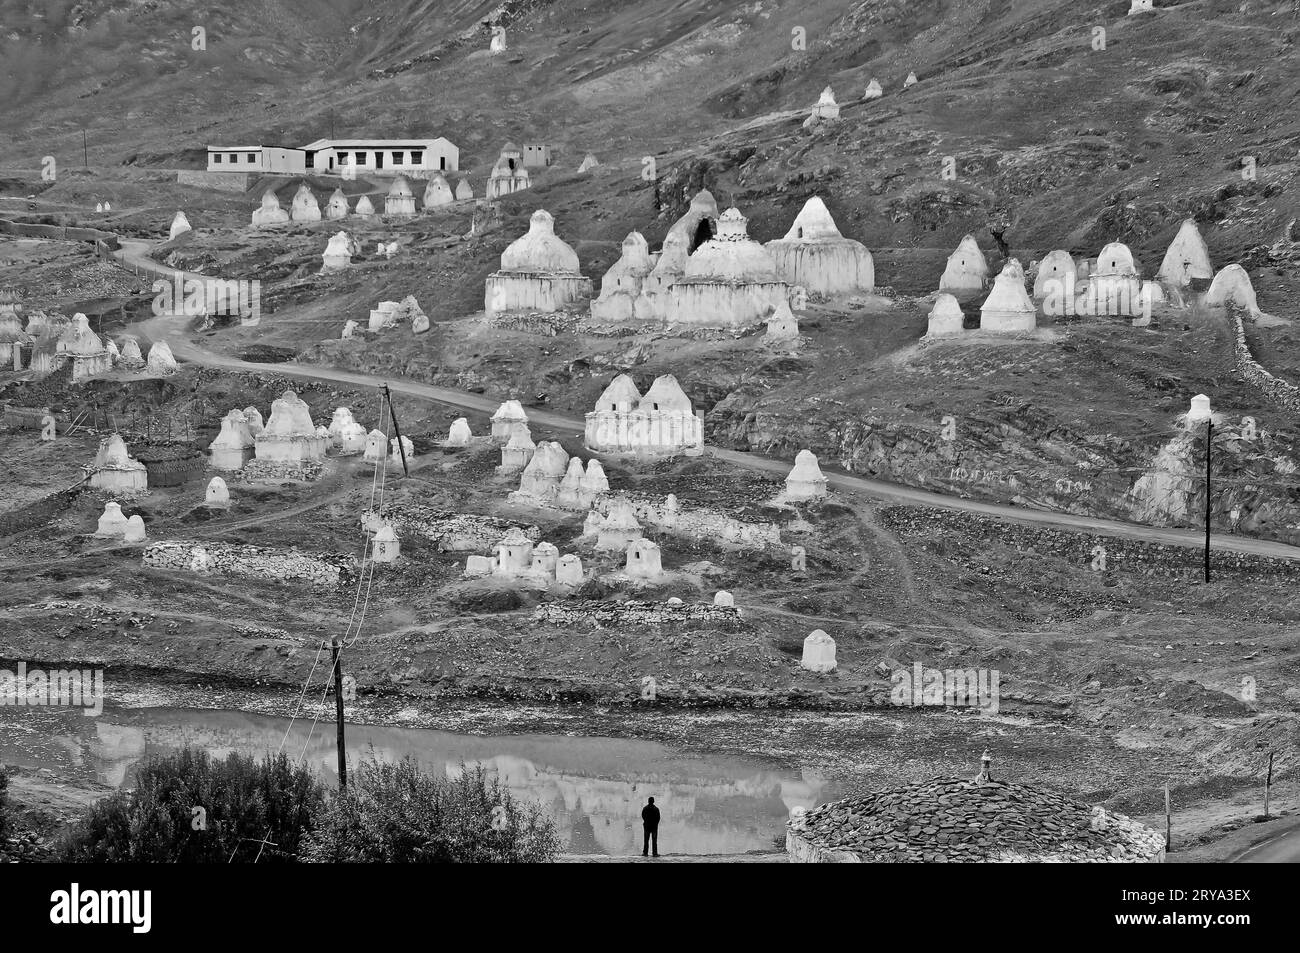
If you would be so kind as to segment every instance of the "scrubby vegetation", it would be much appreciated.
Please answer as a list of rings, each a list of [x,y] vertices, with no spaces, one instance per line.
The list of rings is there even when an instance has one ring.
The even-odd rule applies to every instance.
[[[346,792],[331,801],[305,845],[302,860],[313,862],[460,863],[526,863],[552,861],[560,846],[552,820],[543,817],[536,805],[521,805],[478,765],[468,770],[462,763],[458,778],[444,779],[424,774],[410,758],[397,763],[364,762],[350,779]]]

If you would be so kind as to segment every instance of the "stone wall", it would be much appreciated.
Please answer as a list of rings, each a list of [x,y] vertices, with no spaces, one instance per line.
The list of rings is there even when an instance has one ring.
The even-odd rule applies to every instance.
[[[149,445],[135,449],[133,456],[147,467],[149,487],[170,487],[201,479],[206,473],[208,458],[202,451],[187,444],[168,445]]]
[[[256,176],[249,173],[216,172],[193,170],[177,170],[177,184],[231,192],[244,193],[256,182]]]
[[[1236,308],[1231,308],[1236,334],[1235,350],[1237,368],[1246,382],[1259,389],[1270,402],[1282,409],[1295,413],[1300,413],[1300,388],[1273,375],[1255,361],[1249,350],[1241,310]]]
[[[1203,573],[1201,549],[1147,542],[1079,532],[1060,531],[1008,523],[971,514],[930,507],[890,507],[881,512],[881,523],[895,533],[915,535],[954,530],[1021,550],[1034,549],[1082,566],[1089,566],[1096,556],[1095,547],[1105,548],[1105,571],[1192,578]],[[1287,576],[1300,574],[1300,562],[1221,550],[1211,548],[1212,573]]]
[[[538,526],[524,526],[499,518],[441,510],[415,501],[386,502],[381,509],[381,517],[391,524],[401,538],[411,535],[422,536],[435,543],[439,551],[487,553],[510,528],[519,528],[530,541],[535,543],[541,538]],[[368,516],[363,514],[362,525],[367,525]]]
[[[679,505],[675,512],[666,507],[666,497],[624,493],[613,493],[600,496],[593,503],[593,508],[606,515],[612,502],[623,497],[631,503],[638,520],[664,532],[741,548],[762,550],[770,546],[781,546],[780,529],[775,523],[748,523],[707,508],[686,509]]]
[[[620,603],[590,600],[562,603],[549,603],[538,606],[532,617],[532,622],[564,627],[578,623],[595,621],[603,625],[652,625],[698,623],[715,627],[733,629],[741,625],[739,610],[734,607],[719,606],[708,603],[691,603],[671,604],[664,602],[628,601]]]
[[[148,567],[167,570],[201,572],[248,577],[271,581],[302,583],[314,586],[337,586],[353,577],[355,569],[355,559],[347,555],[276,550],[257,546],[208,541],[167,540],[150,544],[144,551],[143,564]],[[203,564],[199,551],[207,555],[207,564]]]
[[[12,535],[44,525],[56,517],[67,512],[84,488],[80,485],[48,495],[12,511],[0,513],[0,537]]]
[[[16,222],[0,218],[0,234],[5,234],[65,241],[103,241],[113,248],[117,248],[118,238],[114,233],[101,231],[97,229],[71,226],[61,226]]]

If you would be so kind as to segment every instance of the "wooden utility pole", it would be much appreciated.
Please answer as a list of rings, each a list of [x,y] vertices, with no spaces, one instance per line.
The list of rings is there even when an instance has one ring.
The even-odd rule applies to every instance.
[[[384,396],[389,408],[395,436],[397,444],[400,454],[405,475],[409,476],[409,470],[400,431],[400,429],[388,385],[383,384]]]
[[[1270,749],[1266,779],[1264,797],[1264,806],[1263,815],[1266,820],[1270,817],[1270,807],[1271,779],[1273,771],[1274,752]]]
[[[345,791],[347,778],[344,721],[343,678],[341,667],[341,647],[339,641],[336,637],[331,644],[331,652],[333,665],[336,717],[338,775],[340,792]]]
[[[88,169],[88,154],[87,135],[85,130],[83,127],[83,167]]]
[[[1205,480],[1205,537],[1204,560],[1204,581],[1208,584],[1211,580],[1210,555],[1211,509],[1211,469],[1213,422],[1209,418],[1207,425],[1206,469]]]

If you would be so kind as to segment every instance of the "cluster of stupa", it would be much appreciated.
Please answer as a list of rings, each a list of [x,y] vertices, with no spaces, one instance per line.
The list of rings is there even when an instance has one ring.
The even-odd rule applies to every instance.
[[[86,315],[78,312],[70,319],[63,315],[33,312],[24,331],[15,305],[0,307],[0,366],[21,371],[24,348],[31,348],[30,369],[38,375],[50,374],[68,365],[72,382],[76,383],[112,371],[116,365],[129,370],[145,369],[151,374],[168,374],[177,370],[177,363],[168,344],[164,341],[153,343],[146,360],[136,339],[125,337],[121,346],[110,339],[101,339],[90,326]]]
[[[1095,260],[1076,259],[1066,250],[1054,250],[1032,265],[1034,276],[1032,290],[1026,287],[1026,275],[1018,259],[1010,259],[995,278],[980,311],[980,329],[997,332],[1029,331],[1036,327],[1039,306],[1046,314],[1117,315],[1148,320],[1153,306],[1172,302],[1181,307],[1187,295],[1204,289],[1203,305],[1210,308],[1235,306],[1254,314],[1260,313],[1249,277],[1241,266],[1233,263],[1215,273],[1204,241],[1193,219],[1184,220],[1166,253],[1153,281],[1144,280],[1130,247],[1118,241],[1105,245]],[[974,237],[967,235],[948,261],[929,320],[928,336],[941,336],[961,333],[963,317],[959,300],[984,292],[990,269]]]
[[[243,470],[253,461],[259,461],[263,466],[296,465],[320,462],[331,449],[340,455],[355,455],[364,452],[367,436],[365,429],[354,420],[349,408],[337,408],[328,427],[314,425],[308,405],[292,390],[286,390],[281,397],[272,402],[271,413],[264,423],[260,411],[254,406],[229,411],[221,421],[221,430],[209,446],[209,463],[214,470],[231,471]]]
[[[488,576],[510,580],[515,580],[548,586],[554,584],[577,588],[584,582],[584,572],[580,558],[572,553],[561,556],[555,545],[543,541],[533,544],[521,530],[516,527],[510,529],[493,547],[493,556],[469,555],[464,572],[465,577]]]
[[[641,395],[630,375],[620,374],[607,386],[598,399],[594,410],[585,415],[584,445],[593,452],[662,456],[683,453],[694,456],[703,449],[703,415],[693,410],[689,399],[673,375],[663,375],[655,379],[645,395]]]
[[[620,497],[611,501],[605,513],[594,507],[584,521],[583,538],[595,537],[595,549],[599,551],[621,553],[624,558],[624,573],[633,580],[656,581],[663,577],[661,550],[658,544],[644,537],[642,527],[637,518],[633,504],[625,498]]]
[[[599,459],[592,459],[585,464],[577,455],[571,458],[559,442],[544,441],[534,446],[523,430],[516,429],[503,451],[503,469],[509,471],[519,469],[519,460],[524,460],[519,489],[510,495],[511,502],[529,504],[545,504],[576,511],[589,509],[594,501],[609,490],[609,483]],[[506,466],[507,453],[510,463]]]
[[[734,207],[719,215],[715,200],[707,190],[696,194],[687,212],[670,229],[659,252],[652,254],[643,236],[634,230],[623,242],[622,253],[603,278],[600,296],[591,303],[592,319],[602,321],[619,321],[631,318],[677,324],[738,328],[775,319],[772,337],[796,337],[798,327],[790,310],[791,299],[810,291],[825,296],[873,290],[874,268],[871,253],[859,242],[842,236],[824,202],[816,195],[807,201],[784,237],[762,244],[749,237],[746,218]]]
[[[310,224],[324,221],[341,221],[351,216],[370,221],[377,216],[374,201],[367,195],[360,195],[353,207],[342,188],[336,188],[326,202],[323,213],[315,194],[307,183],[302,182],[294,195],[288,212],[284,210],[274,189],[269,189],[263,194],[260,206],[252,213],[251,224],[255,229],[290,224]],[[418,206],[426,211],[435,211],[458,201],[473,199],[473,188],[462,178],[454,190],[443,174],[435,173],[427,180]],[[411,182],[404,176],[398,175],[390,184],[384,199],[384,215],[396,218],[414,216],[417,212],[417,198]]]
[[[105,504],[104,511],[98,519],[95,536],[106,539],[116,539],[126,543],[144,542],[147,538],[146,529],[143,519],[138,513],[128,518],[122,512],[120,503],[111,500]]]
[[[499,270],[488,277],[485,283],[485,311],[492,314],[518,310],[533,310],[547,313],[574,306],[591,297],[591,281],[580,273],[579,260],[575,251],[555,234],[553,216],[540,208],[532,214],[528,233],[510,244],[501,255]]]

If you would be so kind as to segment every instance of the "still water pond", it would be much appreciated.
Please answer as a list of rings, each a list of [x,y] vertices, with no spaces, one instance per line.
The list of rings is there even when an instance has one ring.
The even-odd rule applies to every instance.
[[[351,764],[373,752],[382,761],[411,756],[431,773],[455,775],[461,762],[480,763],[498,775],[515,796],[536,801],[555,821],[566,853],[621,855],[640,851],[640,809],[650,795],[661,809],[660,850],[676,854],[720,854],[773,849],[792,808],[816,806],[845,792],[812,773],[783,769],[755,759],[681,751],[652,741],[558,735],[467,735],[428,729],[348,725],[347,738]],[[0,761],[117,786],[130,785],[137,765],[148,755],[193,745],[219,757],[233,751],[256,756],[277,750],[289,726],[289,719],[234,711],[172,708],[111,709],[92,719],[70,710],[0,708]],[[302,753],[328,783],[337,783],[333,724],[298,720],[293,726],[283,749],[294,758]]]

